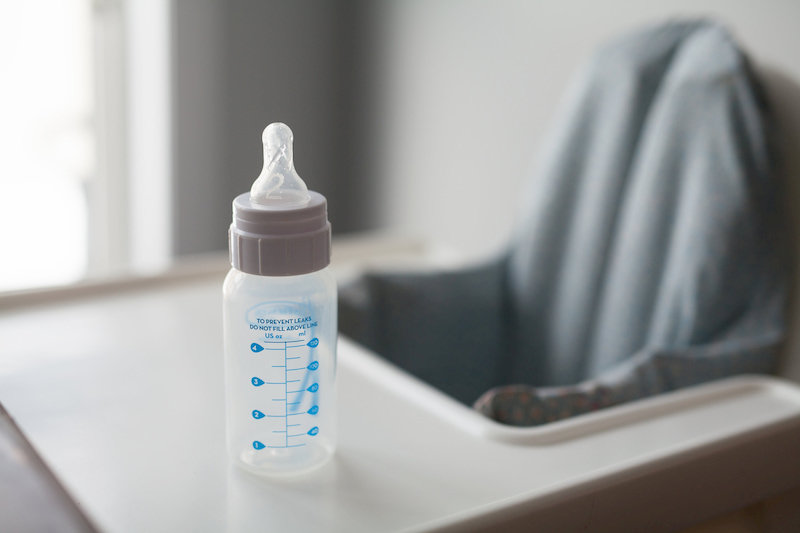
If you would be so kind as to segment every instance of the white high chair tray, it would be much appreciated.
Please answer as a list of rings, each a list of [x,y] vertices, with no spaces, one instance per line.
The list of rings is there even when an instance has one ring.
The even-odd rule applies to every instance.
[[[773,378],[742,376],[538,428],[524,429],[504,427],[483,418],[344,338],[339,343],[339,447],[334,460],[315,473],[287,481],[261,480],[228,465],[224,451],[220,270],[208,270],[137,281],[85,287],[42,296],[6,298],[0,304],[0,400],[81,507],[103,531],[340,531],[345,532],[511,530],[671,531],[800,486],[800,392],[796,386]]]

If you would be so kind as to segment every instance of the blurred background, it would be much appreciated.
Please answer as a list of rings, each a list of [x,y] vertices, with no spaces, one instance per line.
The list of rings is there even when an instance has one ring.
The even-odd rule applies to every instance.
[[[5,3],[0,32],[4,60],[0,88],[0,232],[0,292],[71,283],[78,280],[159,271],[181,257],[224,251],[232,197],[247,190],[261,168],[260,132],[269,122],[284,121],[294,129],[296,167],[310,188],[326,194],[335,237],[373,231],[412,236],[449,246],[474,259],[492,254],[508,241],[514,221],[515,199],[571,74],[599,43],[629,28],[678,16],[712,16],[726,23],[757,62],[800,81],[800,3],[793,0],[582,1],[468,0],[345,1],[167,0],[31,0]]]

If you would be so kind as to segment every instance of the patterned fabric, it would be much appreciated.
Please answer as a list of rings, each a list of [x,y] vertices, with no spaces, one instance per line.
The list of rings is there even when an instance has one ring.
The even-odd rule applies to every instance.
[[[540,424],[732,374],[773,371],[784,328],[784,302],[787,283],[783,223],[769,140],[768,114],[761,92],[745,58],[724,28],[706,21],[672,22],[624,36],[601,48],[576,77],[541,153],[525,194],[519,224],[508,252],[490,264],[462,271],[419,274],[371,274],[342,292],[342,329],[407,370],[500,422],[518,425]]]
[[[667,353],[644,350],[600,378],[585,381],[577,385],[557,387],[533,387],[529,385],[513,385],[496,387],[488,391],[476,401],[474,407],[482,413],[500,422],[517,426],[533,426],[555,421],[683,387],[737,374],[762,373],[772,369],[775,347],[779,339],[777,335],[769,335],[748,346],[735,342],[698,347],[681,352]]]

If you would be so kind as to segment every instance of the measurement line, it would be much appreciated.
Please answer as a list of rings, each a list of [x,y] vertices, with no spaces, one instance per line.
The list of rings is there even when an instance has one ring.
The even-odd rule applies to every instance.
[[[301,390],[293,391],[288,391],[289,394],[293,393],[297,393],[304,392],[304,391],[302,388]]]
[[[285,403],[286,399],[284,398],[282,399],[272,399],[272,401],[284,401]]]
[[[286,433],[286,430],[274,430],[271,432],[276,433]]]
[[[284,384],[284,382],[265,382],[265,384]]]
[[[298,356],[293,356],[295,357],[289,357],[286,359],[299,359],[302,357]]]
[[[292,371],[305,370],[305,367],[301,367],[297,368],[287,369],[287,371]]]
[[[287,344],[289,343],[284,343],[284,365],[283,365],[285,372],[284,380],[285,390],[284,402],[285,408],[285,428],[284,433],[286,434],[285,445],[288,447],[288,386],[288,380],[287,361]]]
[[[305,435],[305,433],[295,434],[289,435],[287,432],[287,440],[290,437],[297,437]]]
[[[290,416],[298,416],[306,413],[291,413],[287,415],[287,417]]]
[[[280,367],[285,368],[285,365],[273,365],[271,366],[276,368]]]
[[[297,401],[299,402],[288,402],[287,405],[297,405],[301,403],[301,402]]]
[[[284,418],[287,416],[285,415],[267,415],[267,417],[275,417]]]
[[[288,380],[287,383],[290,382],[297,382],[301,381],[298,379],[294,379],[296,380]]]
[[[301,424],[288,424],[288,427],[298,426]]]

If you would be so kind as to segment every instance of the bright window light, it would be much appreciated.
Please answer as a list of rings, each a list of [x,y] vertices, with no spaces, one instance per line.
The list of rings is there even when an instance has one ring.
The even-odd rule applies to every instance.
[[[0,86],[0,241],[2,248],[0,267],[0,291],[69,283],[82,278],[86,273],[88,257],[88,208],[85,189],[95,170],[93,123],[91,6],[89,0],[28,0],[6,4],[0,22],[0,47],[3,51],[3,82]]]

